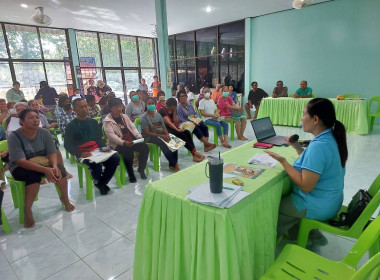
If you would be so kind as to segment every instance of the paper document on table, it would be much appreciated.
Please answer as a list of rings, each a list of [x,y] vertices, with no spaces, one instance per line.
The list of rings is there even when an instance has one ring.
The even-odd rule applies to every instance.
[[[116,151],[112,150],[111,150],[107,152],[101,152],[98,148],[93,151],[91,151],[91,155],[90,157],[82,158],[79,159],[79,162],[83,163],[84,160],[89,160],[90,162],[99,163],[103,162],[109,159],[113,154],[117,153]]]
[[[252,158],[248,160],[248,163],[261,166],[268,167],[272,168],[276,166],[279,162],[271,157],[267,154],[255,154]]]
[[[245,197],[250,194],[242,191],[242,187],[226,183],[223,183],[223,189],[222,193],[216,194],[210,192],[210,187],[209,182],[204,183],[204,184],[194,187],[188,189],[188,193],[187,198],[192,201],[202,204],[208,205],[219,208],[229,208],[238,202]]]

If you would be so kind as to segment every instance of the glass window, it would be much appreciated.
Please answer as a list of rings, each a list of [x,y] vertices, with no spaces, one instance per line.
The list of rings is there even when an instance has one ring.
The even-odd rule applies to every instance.
[[[217,35],[216,31],[216,27],[205,29],[204,29],[196,31],[197,54],[197,56],[204,56],[215,55],[216,53],[216,45],[217,40],[216,35]]]
[[[8,58],[8,56],[5,44],[3,33],[1,26],[0,24],[0,58]]]
[[[170,61],[171,74],[172,90],[176,91],[177,79],[177,77],[175,65],[176,64],[175,61]]]
[[[137,45],[136,41],[136,37],[126,36],[120,36],[121,50],[122,50],[123,64],[124,67],[138,67]]]
[[[68,53],[66,37],[64,30],[47,28],[40,28],[40,33],[42,48],[43,49],[44,59],[58,59],[63,60],[64,58],[68,58]]]
[[[9,65],[7,62],[0,62],[0,98],[6,98],[6,93],[11,87],[12,89],[12,84],[13,84],[10,70]]]
[[[156,69],[141,69],[141,74],[142,78],[144,78],[149,89],[150,91],[150,87],[154,80],[153,79],[153,78],[156,74]]]
[[[15,25],[5,24],[8,41],[11,55],[12,58],[21,59],[41,59],[41,51],[39,43],[37,31],[36,27],[28,26]]]
[[[178,83],[180,83],[184,85],[189,85],[191,88],[191,90],[194,90],[195,82],[195,59],[188,59],[186,60],[178,60],[177,63],[178,79]]]
[[[170,60],[175,59],[174,54],[174,36],[170,36],[168,37],[169,47],[169,58]]]
[[[68,84],[72,84],[71,75],[71,73],[68,77],[67,72],[72,70],[69,67],[67,70],[67,65],[64,64],[66,63],[60,62],[48,62],[50,63],[45,63],[46,72],[49,85],[55,88],[58,93],[61,92],[68,92]]]
[[[45,80],[45,76],[44,72],[43,63],[41,62],[15,62],[14,65],[16,80],[20,82],[21,86],[21,90],[22,90],[27,100],[33,99],[39,89],[39,82]]]
[[[238,22],[222,25],[219,28],[219,33],[220,41],[219,50],[220,54],[235,52],[240,51],[244,51],[245,41],[245,32],[244,21],[240,21]]]
[[[176,45],[177,59],[181,59],[185,58],[194,57],[194,32],[187,32],[189,33],[185,33],[178,35],[176,35]]]
[[[100,34],[101,50],[102,52],[103,66],[108,67],[115,67],[120,66],[120,57],[118,44],[117,35],[107,34]]]
[[[121,71],[119,70],[105,70],[105,74],[107,82],[106,84],[111,87],[112,91],[115,93],[116,97],[124,99],[123,83],[122,80]]]
[[[140,83],[139,75],[138,70],[124,70],[125,81],[127,92],[128,94],[130,91],[134,91],[137,90]],[[148,85],[147,81],[146,82]],[[143,77],[144,79],[144,76]]]
[[[235,90],[238,92],[243,92],[244,88],[244,54],[240,53],[241,54],[232,54],[222,55],[220,58],[220,80],[222,84],[233,85]]]
[[[140,66],[143,67],[155,67],[154,54],[154,50],[153,39],[143,38],[139,38],[139,48],[140,62]]]
[[[197,58],[197,72],[198,78],[197,83],[198,81],[198,89],[202,88],[203,86],[207,86],[211,88],[216,86],[217,82],[217,59],[216,55],[211,57]]]
[[[98,45],[97,34],[94,32],[90,32],[76,31],[77,46],[79,55],[80,65],[82,67],[86,67],[86,66],[82,64],[83,59],[92,60],[94,66],[101,66],[100,59],[100,57]]]

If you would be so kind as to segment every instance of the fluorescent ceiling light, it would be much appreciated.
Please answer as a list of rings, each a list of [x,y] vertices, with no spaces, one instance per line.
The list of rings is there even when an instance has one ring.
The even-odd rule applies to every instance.
[[[207,9],[205,9],[207,13],[209,13],[213,10],[212,9],[209,5],[208,7],[205,8]]]
[[[20,4],[21,7],[26,8],[29,6],[25,4]]]

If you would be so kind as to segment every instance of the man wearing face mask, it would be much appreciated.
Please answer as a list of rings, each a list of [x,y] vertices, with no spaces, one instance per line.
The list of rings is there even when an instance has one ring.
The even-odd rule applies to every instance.
[[[59,124],[62,134],[63,135],[64,135],[67,124],[76,118],[76,114],[73,110],[72,108],[71,101],[68,97],[64,96],[59,98],[59,106],[63,108],[63,110],[59,115]]]
[[[130,94],[131,102],[127,105],[126,110],[126,114],[130,119],[133,123],[134,122],[136,118],[140,118],[145,111],[146,110],[144,102],[140,100],[140,96],[134,91],[131,91]]]

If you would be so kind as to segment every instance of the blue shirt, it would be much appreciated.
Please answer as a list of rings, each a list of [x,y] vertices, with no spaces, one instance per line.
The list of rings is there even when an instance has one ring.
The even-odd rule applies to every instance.
[[[234,90],[233,92],[228,95],[232,98],[232,99],[235,104],[237,103],[237,94]]]
[[[309,94],[312,94],[312,89],[309,87],[305,87],[307,88],[303,91],[302,92],[301,88],[297,89],[296,93],[301,96],[305,96]]]
[[[300,172],[304,169],[319,174],[320,177],[312,191],[308,193],[301,190],[298,186],[294,184],[291,196],[294,204],[299,211],[306,209],[306,218],[315,219],[323,221],[333,218],[339,210],[343,201],[343,195],[345,168],[341,166],[340,157],[336,141],[332,133],[332,129],[327,129],[314,138],[293,165]]]

